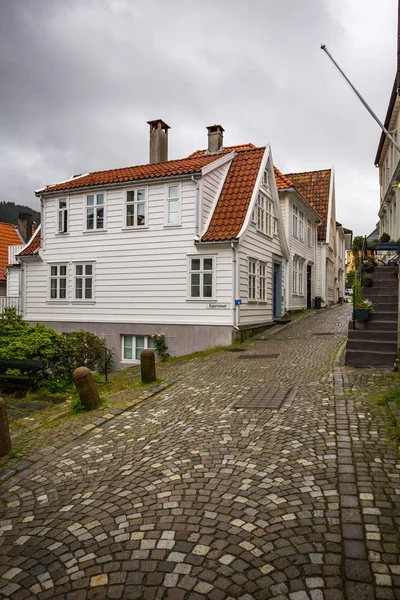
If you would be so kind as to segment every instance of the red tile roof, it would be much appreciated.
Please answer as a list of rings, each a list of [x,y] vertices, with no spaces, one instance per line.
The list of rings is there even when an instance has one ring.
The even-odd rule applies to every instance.
[[[287,177],[284,175],[274,166],[275,177],[276,183],[278,189],[285,189],[294,188],[295,186],[293,182]]]
[[[221,154],[213,154],[213,155],[190,157],[183,159],[170,161],[163,163],[149,164],[111,170],[94,172],[86,175],[77,177],[68,181],[48,186],[37,192],[37,195],[44,194],[50,192],[69,190],[85,187],[95,186],[154,178],[187,174],[198,172],[206,165],[220,158]]]
[[[255,144],[249,143],[247,144],[238,145],[234,146],[224,147],[222,151],[218,152],[218,154],[213,156],[221,157],[219,156],[235,151],[240,151],[252,149],[256,148]],[[189,155],[188,158],[197,158],[206,156],[207,149],[201,149],[197,150]]]
[[[245,219],[265,150],[265,148],[261,147],[238,151],[231,164],[222,190],[207,231],[202,237],[202,241],[221,241],[234,239],[239,234]]]
[[[285,176],[293,182],[296,188],[311,206],[320,216],[322,220],[322,224],[318,228],[318,239],[322,241],[326,240],[327,224],[331,178],[331,169],[315,171],[310,172],[285,174]]]
[[[18,255],[19,256],[30,256],[36,254],[40,247],[41,236],[40,229],[39,227],[37,233],[33,235],[29,243]]]
[[[1,221],[0,226],[0,281],[6,281],[6,276],[5,272],[8,265],[8,246],[21,245],[22,243],[21,239],[18,233],[16,228],[13,224],[3,223]]]

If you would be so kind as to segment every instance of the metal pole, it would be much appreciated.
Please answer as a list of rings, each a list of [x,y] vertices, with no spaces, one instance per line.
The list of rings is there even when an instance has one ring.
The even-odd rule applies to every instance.
[[[391,142],[400,154],[400,148],[391,135],[377,116],[348,78],[333,58],[329,52],[324,44],[321,44],[321,48],[327,55],[331,60],[337,69],[351,88],[368,111]]]

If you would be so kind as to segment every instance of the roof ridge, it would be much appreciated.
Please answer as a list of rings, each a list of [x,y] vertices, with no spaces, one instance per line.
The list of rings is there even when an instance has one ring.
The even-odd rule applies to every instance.
[[[326,168],[328,169],[323,169],[307,171],[292,171],[294,172],[283,174],[287,177],[290,177],[290,175],[297,175],[306,174],[317,173],[328,172],[332,171],[332,168]]]
[[[87,174],[89,175],[93,175],[106,172],[113,171],[119,171],[129,169],[141,168],[156,165],[163,165],[174,162],[179,162],[189,160],[194,160],[199,159],[204,157],[192,157],[188,156],[190,157],[186,157],[178,159],[173,159],[166,161],[155,163],[146,163],[140,164],[130,165],[123,167],[117,167],[109,169],[104,169],[96,171],[92,171]],[[69,180],[66,181],[73,181],[74,177]],[[206,156],[209,157],[214,155],[210,154]],[[216,159],[219,158],[216,154]],[[58,184],[53,184],[56,185]]]

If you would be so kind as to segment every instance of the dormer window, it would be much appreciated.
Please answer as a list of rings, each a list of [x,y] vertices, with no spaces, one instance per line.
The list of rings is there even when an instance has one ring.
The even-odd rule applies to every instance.
[[[58,233],[68,233],[68,203],[67,198],[63,198],[58,200]]]
[[[262,181],[264,186],[268,189],[270,188],[269,174],[267,169],[265,169],[263,175],[263,179]]]

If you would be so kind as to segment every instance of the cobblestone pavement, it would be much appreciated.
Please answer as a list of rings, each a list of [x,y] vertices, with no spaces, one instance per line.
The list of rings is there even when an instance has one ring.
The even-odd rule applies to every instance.
[[[387,432],[388,419],[368,394],[385,384],[385,371],[348,370],[340,367],[335,357],[344,340],[350,309],[344,306],[303,319],[267,339],[248,347],[244,353],[223,352],[181,365],[182,379],[168,389],[62,447],[45,450],[34,464],[22,462],[17,473],[2,481],[0,527],[0,597],[74,600],[107,598],[191,600],[212,599],[368,600],[376,598],[400,598],[400,574],[398,524],[400,486],[396,447]]]

